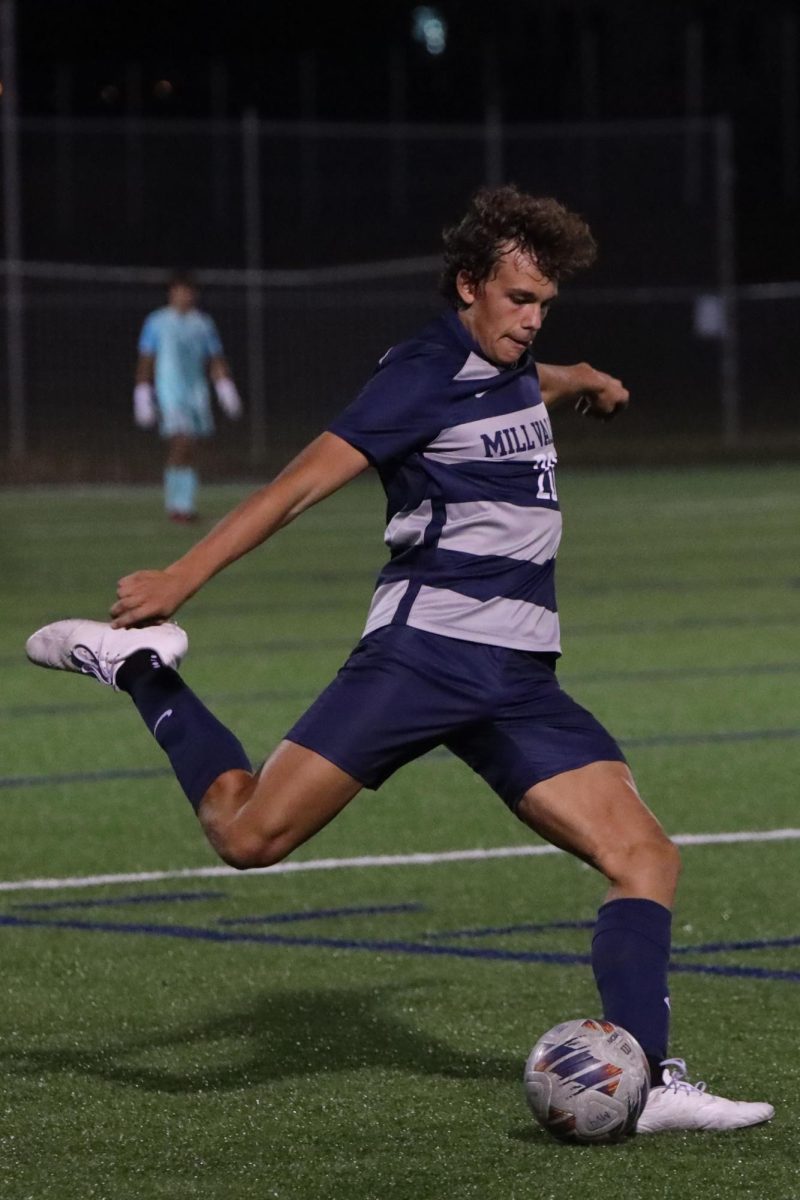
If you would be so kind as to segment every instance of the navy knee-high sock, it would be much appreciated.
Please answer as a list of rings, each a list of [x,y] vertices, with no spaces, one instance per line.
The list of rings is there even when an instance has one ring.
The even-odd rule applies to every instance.
[[[654,1083],[661,1083],[659,1064],[667,1056],[670,1010],[669,1006],[668,973],[671,939],[671,912],[665,907],[651,900],[622,898],[605,903],[599,910],[592,943],[592,966],[602,1002],[604,1017],[628,1030],[639,1042],[648,1058]]]
[[[207,790],[218,776],[230,769],[251,770],[251,765],[239,741],[203,704],[172,668],[163,665],[157,655],[148,650],[141,650],[130,656],[118,670],[115,682],[119,689],[128,692],[148,728],[167,755],[180,785],[196,812]]]

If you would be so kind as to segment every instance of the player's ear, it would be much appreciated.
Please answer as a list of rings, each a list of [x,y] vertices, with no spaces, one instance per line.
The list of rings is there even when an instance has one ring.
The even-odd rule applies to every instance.
[[[459,298],[465,306],[470,306],[477,297],[478,287],[468,272],[462,269],[456,277],[456,288]]]

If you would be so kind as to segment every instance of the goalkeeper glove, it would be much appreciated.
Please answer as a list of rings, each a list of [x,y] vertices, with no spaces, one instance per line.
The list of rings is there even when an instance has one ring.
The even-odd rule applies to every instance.
[[[224,413],[231,419],[238,419],[242,413],[242,405],[240,397],[234,382],[230,377],[225,376],[217,379],[214,383],[218,401]]]
[[[134,408],[134,421],[137,426],[144,429],[152,427],[157,422],[158,414],[153,388],[151,384],[146,382],[140,382],[135,385],[133,396]]]

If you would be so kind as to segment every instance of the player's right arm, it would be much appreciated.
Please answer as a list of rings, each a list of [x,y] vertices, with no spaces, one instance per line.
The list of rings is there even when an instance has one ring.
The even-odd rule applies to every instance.
[[[159,420],[154,388],[156,354],[158,350],[158,338],[159,318],[157,313],[151,313],[145,320],[139,338],[138,351],[133,398],[134,420],[136,425],[144,429],[152,427]]]
[[[138,571],[119,580],[116,600],[111,609],[112,624],[118,628],[167,619],[209,579],[262,543],[306,510],[343,486],[366,469],[370,463],[359,450],[333,433],[325,432],[312,442],[272,481],[251,495],[225,517],[181,558],[163,570]]]
[[[154,380],[155,354],[150,354],[141,353],[138,355],[135,376],[135,384],[145,383],[153,385]]]
[[[141,428],[147,429],[153,426],[158,420],[158,412],[153,384],[154,376],[154,355],[140,354],[137,363],[133,396],[134,423]]]

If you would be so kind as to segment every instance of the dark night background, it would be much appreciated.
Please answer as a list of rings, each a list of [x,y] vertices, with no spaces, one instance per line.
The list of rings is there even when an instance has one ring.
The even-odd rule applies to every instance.
[[[734,121],[738,228],[738,276],[744,282],[800,278],[800,245],[795,231],[800,208],[799,46],[797,6],[784,0],[655,0],[522,0],[475,4],[442,0],[433,5],[447,25],[444,53],[432,56],[412,34],[416,3],[329,4],[313,14],[310,6],[260,0],[229,0],[222,4],[105,0],[24,0],[17,6],[20,115],[123,118],[130,114],[151,117],[234,118],[251,106],[266,120],[471,123],[483,121],[488,103],[496,102],[505,124],[730,115]]]
[[[797,427],[796,341],[800,310],[800,11],[796,0],[444,0],[304,6],[280,0],[16,0],[20,226],[20,293],[17,359],[24,358],[24,380],[0,414],[0,438],[13,448],[15,479],[150,478],[145,438],[119,443],[119,421],[128,422],[135,341],[144,314],[162,302],[167,269],[195,269],[248,403],[248,423],[219,434],[215,467],[220,472],[276,470],[352,396],[379,355],[441,306],[436,291],[440,232],[481,182],[514,181],[527,191],[554,195],[587,217],[601,247],[596,267],[566,288],[541,347],[556,362],[585,358],[622,375],[637,400],[613,439],[617,461],[643,462],[799,451]],[[586,422],[566,421],[559,442],[572,458],[605,462],[605,443]]]

